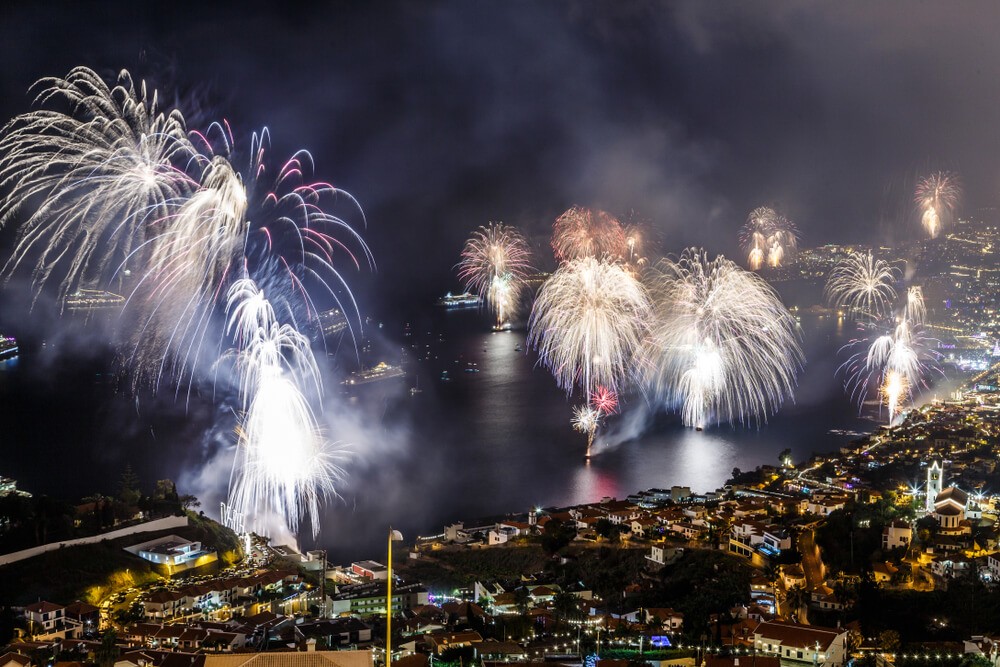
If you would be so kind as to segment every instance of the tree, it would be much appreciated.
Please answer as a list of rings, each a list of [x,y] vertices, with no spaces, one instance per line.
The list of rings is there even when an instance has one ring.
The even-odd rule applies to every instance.
[[[186,510],[202,506],[200,502],[194,495],[186,494],[179,497],[179,501],[183,509]]]
[[[900,636],[897,631],[889,629],[880,632],[877,639],[879,648],[884,652],[893,653],[897,651],[900,645]]]
[[[560,591],[553,597],[553,608],[557,615],[563,620],[572,620],[580,616],[580,610],[578,604],[577,597],[568,591]]]
[[[139,489],[139,479],[129,464],[127,464],[120,480],[119,485],[119,498],[127,507],[135,507],[141,498],[141,493]]]
[[[804,587],[797,585],[790,588],[787,592],[786,601],[788,605],[798,617],[799,622],[808,622],[808,606],[810,599],[810,594]]]
[[[530,596],[528,591],[523,585],[514,590],[513,594],[515,606],[517,607],[518,611],[521,615],[525,615],[527,613],[530,601]]]
[[[116,633],[113,629],[109,629],[103,636],[100,644],[95,652],[95,660],[97,667],[113,667],[119,656],[120,652],[116,644]]]

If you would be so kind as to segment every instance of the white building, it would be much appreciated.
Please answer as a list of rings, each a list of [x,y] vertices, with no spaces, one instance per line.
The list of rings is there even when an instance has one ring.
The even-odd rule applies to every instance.
[[[757,651],[779,655],[782,661],[808,663],[825,667],[842,667],[846,657],[846,644],[847,631],[842,629],[824,628],[817,626],[806,626],[780,621],[765,621],[758,626],[754,634],[754,645]]]
[[[912,529],[908,522],[896,519],[884,527],[882,537],[882,549],[887,550],[900,547],[908,547],[912,539]]]
[[[943,464],[935,461],[929,466],[927,471],[926,494],[926,502],[925,506],[928,513],[934,512],[934,502],[937,495],[941,493],[943,489]]]

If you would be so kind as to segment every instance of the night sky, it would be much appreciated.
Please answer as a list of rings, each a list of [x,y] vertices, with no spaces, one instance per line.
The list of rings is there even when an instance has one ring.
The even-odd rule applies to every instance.
[[[556,214],[577,203],[623,214],[633,210],[660,230],[665,250],[675,252],[692,243],[731,255],[736,251],[736,231],[751,207],[775,205],[801,227],[805,247],[832,241],[893,241],[919,229],[911,201],[915,178],[939,168],[961,172],[967,209],[993,205],[1000,187],[1000,45],[996,38],[1000,7],[994,2],[670,2],[459,2],[428,3],[242,3],[234,5],[134,2],[111,4],[7,2],[0,11],[0,116],[7,119],[30,108],[29,86],[36,80],[84,64],[112,78],[121,67],[147,79],[182,109],[192,129],[226,118],[245,147],[252,131],[267,125],[278,155],[307,147],[316,157],[316,175],[349,191],[363,204],[368,222],[366,235],[379,265],[376,277],[353,277],[354,287],[373,309],[384,309],[457,286],[452,268],[468,230],[495,219],[519,225],[541,242]]]

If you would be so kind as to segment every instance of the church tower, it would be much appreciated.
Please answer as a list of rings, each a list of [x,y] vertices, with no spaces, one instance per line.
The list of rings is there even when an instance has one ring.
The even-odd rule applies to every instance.
[[[935,461],[929,466],[927,471],[926,494],[926,510],[929,514],[935,510],[935,498],[943,491],[943,464]]]

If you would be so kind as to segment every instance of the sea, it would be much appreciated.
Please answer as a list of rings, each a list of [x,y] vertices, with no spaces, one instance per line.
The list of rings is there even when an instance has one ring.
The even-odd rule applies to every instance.
[[[332,563],[382,557],[388,528],[399,529],[407,540],[443,533],[444,526],[460,521],[471,525],[538,507],[560,507],[628,496],[641,490],[682,485],[701,493],[723,486],[734,470],[778,463],[778,454],[788,447],[797,461],[833,450],[871,431],[886,420],[872,404],[861,410],[845,396],[836,370],[844,359],[842,349],[859,331],[835,315],[799,313],[805,362],[794,397],[761,424],[711,426],[700,432],[683,426],[677,416],[660,411],[637,392],[621,396],[620,413],[609,417],[596,437],[593,458],[584,460],[585,437],[570,427],[572,408],[584,399],[565,395],[528,346],[523,326],[493,332],[489,316],[474,310],[450,311],[429,306],[416,315],[370,321],[357,361],[364,366],[380,361],[403,366],[405,375],[347,390],[336,381],[327,381],[323,426],[336,449],[343,474],[335,495],[324,503],[318,533],[305,524],[296,536],[280,536],[279,541],[297,540],[300,549],[325,548]],[[150,489],[159,478],[178,481],[181,492],[200,495],[202,511],[217,517],[234,451],[218,443],[231,438],[231,429],[217,427],[223,401],[212,387],[184,387],[132,393],[112,371],[111,355],[80,346],[69,355],[37,340],[26,345],[18,360],[0,365],[0,476],[13,477],[24,490],[72,500],[97,492],[113,493],[127,464]]]

